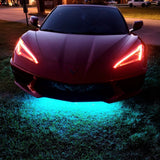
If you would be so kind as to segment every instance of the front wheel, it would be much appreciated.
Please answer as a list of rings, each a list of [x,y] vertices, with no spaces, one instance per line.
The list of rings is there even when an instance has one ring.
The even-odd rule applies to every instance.
[[[133,5],[132,2],[131,4],[130,2],[129,7],[131,7],[132,9]]]

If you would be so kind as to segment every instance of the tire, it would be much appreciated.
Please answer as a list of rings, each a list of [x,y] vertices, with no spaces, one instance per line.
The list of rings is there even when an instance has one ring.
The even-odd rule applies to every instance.
[[[130,2],[129,7],[131,7],[132,9],[133,5],[132,2],[131,4]]]
[[[151,3],[149,3],[145,6],[148,7],[152,6],[151,5]]]

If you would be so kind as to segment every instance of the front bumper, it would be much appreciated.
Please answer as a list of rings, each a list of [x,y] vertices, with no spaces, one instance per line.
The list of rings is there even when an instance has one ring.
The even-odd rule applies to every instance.
[[[124,80],[112,81],[106,83],[94,84],[81,84],[77,85],[61,83],[62,82],[57,82],[39,77],[37,77],[33,75],[23,71],[13,66],[12,65],[12,69],[15,79],[15,83],[22,89],[32,95],[36,97],[48,97],[53,98],[70,101],[104,101],[108,102],[108,103],[117,101],[131,96],[137,93],[141,88],[143,84],[145,76],[144,74],[140,75],[136,77],[125,79]]]

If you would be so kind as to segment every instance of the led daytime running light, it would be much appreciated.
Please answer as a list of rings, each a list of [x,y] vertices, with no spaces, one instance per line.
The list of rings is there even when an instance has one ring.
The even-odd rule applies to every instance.
[[[140,45],[135,49],[137,50],[135,50],[129,54],[125,57],[123,58],[114,65],[113,68],[115,69],[121,66],[123,66],[134,62],[141,61],[143,52],[143,45],[142,44]],[[133,57],[131,56],[137,56],[135,59],[129,60],[129,58]]]
[[[38,61],[32,53],[25,44],[21,38],[18,42],[17,47],[16,45],[17,54],[22,56],[37,64],[38,64]],[[22,52],[21,49],[22,48],[25,52]]]

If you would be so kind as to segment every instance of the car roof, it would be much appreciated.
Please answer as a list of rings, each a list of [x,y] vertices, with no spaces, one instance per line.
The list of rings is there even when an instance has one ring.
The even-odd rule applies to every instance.
[[[65,7],[63,6],[67,7],[71,6],[78,7],[82,7],[80,6],[87,7],[98,7],[111,8],[116,8],[117,10],[117,7],[113,6],[97,5],[91,4],[66,4],[64,5],[59,5],[56,7]]]

